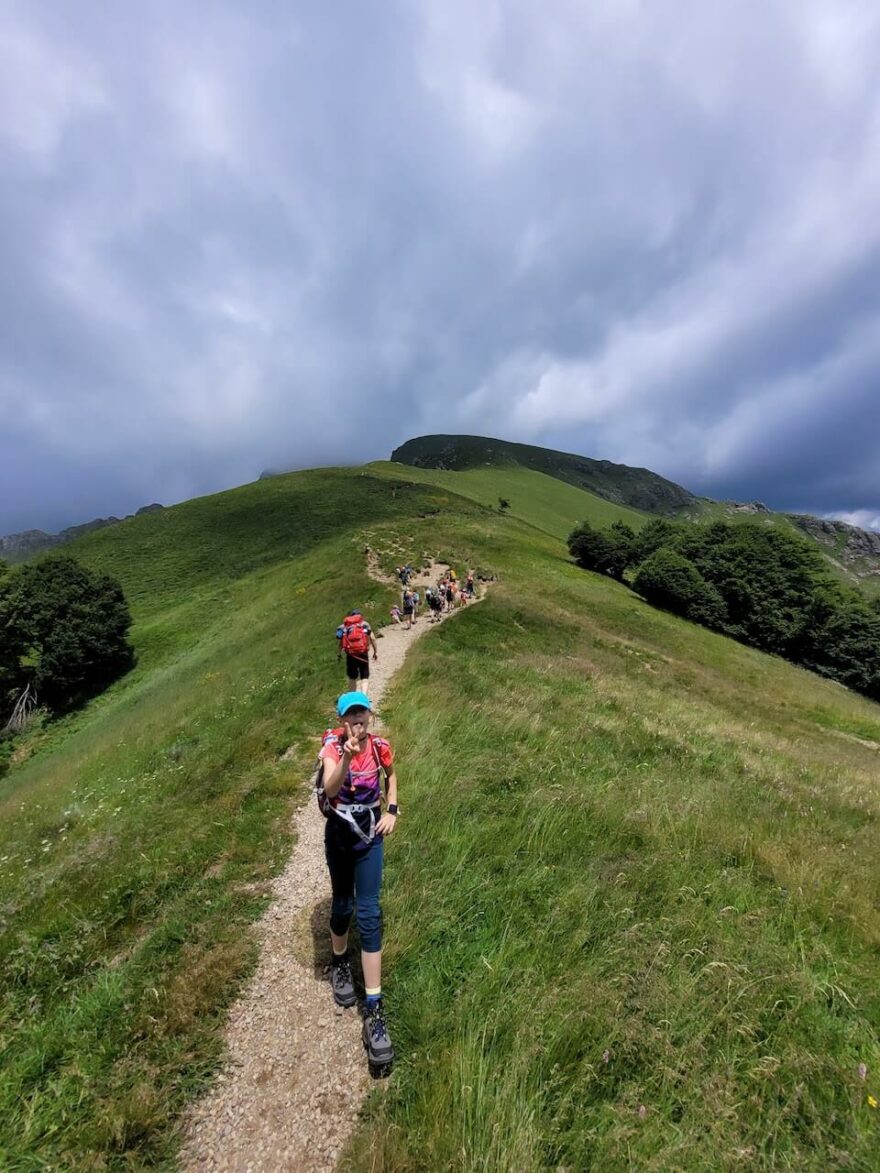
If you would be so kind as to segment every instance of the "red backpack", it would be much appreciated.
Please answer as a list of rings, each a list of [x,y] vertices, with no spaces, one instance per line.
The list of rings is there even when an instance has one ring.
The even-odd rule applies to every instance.
[[[369,636],[363,619],[359,616],[347,616],[343,622],[342,650],[348,654],[355,656],[363,656],[369,650]]]

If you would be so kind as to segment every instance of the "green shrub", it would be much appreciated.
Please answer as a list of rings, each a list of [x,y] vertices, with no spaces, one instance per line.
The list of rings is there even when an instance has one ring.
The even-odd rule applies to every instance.
[[[640,567],[634,582],[634,589],[648,601],[658,606],[713,628],[722,628],[727,617],[724,600],[716,589],[704,579],[695,565],[676,551],[668,548],[659,548]]]
[[[68,556],[56,556],[23,566],[4,580],[0,598],[0,684],[8,701],[10,695],[31,684],[42,702],[55,712],[66,710],[98,692],[133,665],[133,651],[127,637],[132,619],[120,584],[111,576],[90,571]]]
[[[633,531],[627,526],[621,523],[615,523],[607,530],[597,530],[587,522],[583,522],[569,535],[568,542],[569,551],[578,565],[585,569],[609,575],[619,581],[630,561],[634,536]]]

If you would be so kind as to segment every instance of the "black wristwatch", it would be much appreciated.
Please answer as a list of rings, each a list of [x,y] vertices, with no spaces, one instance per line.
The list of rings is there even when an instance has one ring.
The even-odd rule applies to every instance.
[[[387,813],[397,816],[398,814],[398,804],[389,804],[387,808]]]

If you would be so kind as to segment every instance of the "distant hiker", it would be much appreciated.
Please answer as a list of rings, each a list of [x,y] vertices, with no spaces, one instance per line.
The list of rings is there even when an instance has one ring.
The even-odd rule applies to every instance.
[[[332,951],[331,986],[335,1002],[344,1008],[355,1004],[356,998],[348,952],[348,936],[352,913],[355,908],[361,945],[361,958],[366,996],[362,1039],[374,1074],[387,1073],[394,1058],[381,998],[381,961],[382,927],[379,898],[382,878],[384,836],[393,833],[398,815],[397,782],[392,749],[388,741],[369,732],[372,715],[368,696],[355,690],[339,697],[336,710],[343,726],[325,732],[320,757],[322,765],[318,786],[318,802],[327,819],[325,830],[325,853],[332,886],[330,929]],[[381,773],[385,772],[386,812],[381,814]]]
[[[466,592],[469,597],[473,597],[475,592],[474,581],[474,574],[473,570],[469,570],[467,575],[465,587]]]
[[[370,626],[363,618],[362,613],[357,609],[348,614],[335,633],[338,641],[337,660],[345,653],[346,658],[346,674],[349,685],[353,690],[360,680],[366,691],[370,674],[369,663],[369,650],[372,645],[374,661],[378,659],[377,645]]]
[[[439,589],[429,589],[426,594],[428,604],[431,615],[429,621],[433,623],[440,621],[442,605]]]
[[[448,611],[452,610],[455,596],[455,582],[450,580],[447,584],[445,593],[446,609]]]
[[[401,612],[399,607],[395,604],[395,605],[391,607],[390,613],[392,620],[395,624],[401,624]]]
[[[403,614],[407,629],[411,628],[414,621],[414,610],[413,593],[408,587],[404,590],[402,599],[403,609]]]
[[[417,619],[421,602],[421,597],[419,591],[415,590],[412,592],[413,596],[413,623],[417,622]]]

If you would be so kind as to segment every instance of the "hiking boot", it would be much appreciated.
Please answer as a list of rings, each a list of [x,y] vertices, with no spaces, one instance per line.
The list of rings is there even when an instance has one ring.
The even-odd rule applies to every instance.
[[[355,1004],[356,998],[351,969],[347,956],[331,962],[330,978],[333,995],[336,1004],[342,1007],[349,1007]]]
[[[363,1044],[367,1052],[368,1062],[372,1073],[380,1075],[389,1073],[394,1059],[394,1052],[388,1032],[383,1006],[381,1000],[375,1004],[367,1007],[364,1015],[363,1030]]]

